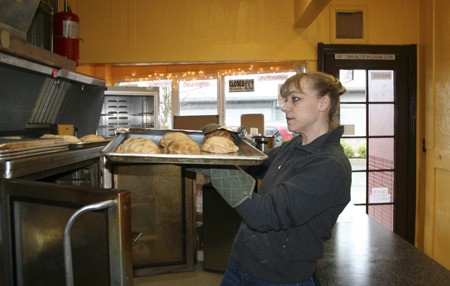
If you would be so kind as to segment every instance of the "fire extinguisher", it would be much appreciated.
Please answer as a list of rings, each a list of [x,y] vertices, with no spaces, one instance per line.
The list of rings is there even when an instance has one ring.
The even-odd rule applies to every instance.
[[[54,15],[54,30],[53,51],[58,54],[71,59],[78,63],[79,55],[79,18],[76,14],[72,13],[68,5],[67,0],[64,0],[64,12],[59,12]]]

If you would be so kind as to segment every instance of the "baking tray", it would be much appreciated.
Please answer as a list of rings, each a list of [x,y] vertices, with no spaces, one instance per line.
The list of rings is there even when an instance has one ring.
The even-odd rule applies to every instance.
[[[61,139],[0,139],[0,161],[4,161],[17,159],[32,156],[63,151],[68,150],[68,144]]]
[[[83,149],[96,147],[100,146],[104,146],[108,144],[111,140],[103,140],[105,141],[89,142],[85,142],[69,143],[69,148],[70,150],[77,149]]]
[[[189,135],[200,147],[203,141],[204,135],[201,131],[184,130],[174,129],[164,130],[148,129],[150,130],[117,134],[115,138],[101,151],[101,155],[111,162],[126,163],[142,163],[165,164],[180,164],[203,165],[258,165],[267,159],[267,155],[263,153],[242,139],[238,139],[235,143],[239,147],[239,151],[235,153],[223,154],[215,154],[202,151],[201,155],[171,154],[141,154],[119,153],[113,151],[125,140],[131,137],[143,137],[151,140],[158,145],[161,138],[168,132],[182,132]]]
[[[30,150],[38,148],[41,148],[65,146],[67,147],[67,143],[66,143],[61,139],[57,138],[53,139],[6,139],[2,138],[0,141],[0,154],[14,152],[19,151]]]
[[[5,161],[13,160],[33,156],[47,154],[64,151],[68,150],[67,145],[63,145],[65,146],[60,146],[43,148],[27,149],[29,150],[18,151],[0,154],[0,162]]]

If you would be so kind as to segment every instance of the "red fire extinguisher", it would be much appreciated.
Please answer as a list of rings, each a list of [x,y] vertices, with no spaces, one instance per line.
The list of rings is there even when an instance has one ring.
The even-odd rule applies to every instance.
[[[78,63],[79,55],[79,17],[75,14],[71,12],[66,0],[64,3],[64,12],[59,12],[54,15],[54,32],[53,51],[58,54],[71,59]]]

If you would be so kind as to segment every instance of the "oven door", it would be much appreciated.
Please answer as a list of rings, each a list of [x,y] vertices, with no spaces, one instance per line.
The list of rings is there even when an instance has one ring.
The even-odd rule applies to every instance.
[[[0,276],[2,285],[66,285],[67,273],[71,273],[74,285],[133,285],[133,277],[131,250],[131,225],[130,192],[121,191],[86,188],[31,181],[0,179],[1,203],[1,261]],[[85,207],[110,201],[109,207],[92,211],[82,212],[72,224],[69,232],[71,255],[70,261],[71,267],[70,272],[67,271],[64,232],[69,220],[77,212]]]

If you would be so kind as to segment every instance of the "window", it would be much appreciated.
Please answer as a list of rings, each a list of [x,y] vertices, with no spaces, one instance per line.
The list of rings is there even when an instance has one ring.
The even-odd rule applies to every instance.
[[[228,76],[206,79],[161,80],[128,82],[118,84],[124,86],[159,87],[160,119],[161,126],[172,127],[172,118],[174,114],[183,116],[194,115],[214,115],[218,114],[220,118],[223,118],[223,124],[230,127],[239,127],[241,114],[249,114],[260,113],[264,114],[265,128],[265,135],[271,136],[277,131],[277,127],[286,127],[285,115],[277,104],[277,100],[280,86],[284,83],[287,78],[295,74],[294,70],[291,72],[280,72],[276,73],[228,75]],[[172,107],[178,110],[173,112]],[[174,102],[171,100],[179,100]]]
[[[287,72],[285,73],[253,74],[226,76],[224,78],[225,119],[225,125],[233,127],[240,126],[240,119],[242,114],[248,114],[259,113],[264,114],[265,128],[265,135],[272,135],[275,133],[277,126],[286,126],[285,116],[278,105],[277,100],[280,86],[284,83],[287,78],[295,74],[295,72]]]
[[[128,86],[149,87],[159,87],[159,121],[162,127],[171,125],[172,117],[172,84],[172,80],[155,80],[151,81],[147,81],[127,82],[119,83],[118,86]]]
[[[216,79],[212,79],[208,80],[199,80],[179,81],[179,115],[213,115],[218,114],[218,85]]]

